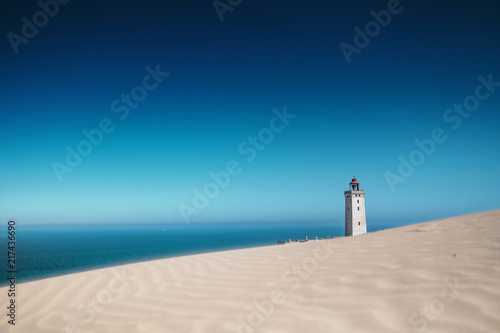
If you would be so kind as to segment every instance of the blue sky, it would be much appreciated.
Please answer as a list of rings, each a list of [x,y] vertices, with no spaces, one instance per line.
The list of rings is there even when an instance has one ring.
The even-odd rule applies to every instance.
[[[434,3],[430,1],[402,1],[389,23],[347,62],[338,44],[344,42],[354,45],[355,27],[363,28],[374,19],[369,11],[387,10],[387,1],[354,1],[336,4],[329,2],[245,1],[225,13],[222,23],[210,0],[180,2],[144,1],[75,1],[59,6],[59,10],[26,44],[19,44],[17,54],[7,35],[12,32],[22,36],[23,16],[30,20],[41,8],[35,0],[2,5],[1,82],[2,102],[0,219],[15,219],[24,224],[185,222],[179,204],[193,206],[194,191],[213,181],[208,173],[225,170],[229,161],[236,161],[241,170],[205,207],[189,217],[191,222],[322,222],[343,223],[344,205],[343,192],[354,175],[365,191],[368,221],[382,225],[399,225],[500,208],[498,197],[483,190],[499,188],[500,88],[480,88],[482,94],[490,93],[455,130],[443,117],[446,111],[475,93],[481,77],[500,82],[498,5],[494,1]],[[96,129],[104,118],[114,127],[71,172],[58,177],[53,167],[54,161],[66,165],[67,145],[73,149],[86,138],[81,131]],[[399,155],[407,160],[418,147],[413,141],[429,139],[437,127],[448,137],[408,176],[391,187],[386,180],[387,171],[398,176]],[[259,134],[283,108],[294,116],[250,162],[237,148]],[[148,93],[122,120],[111,104],[135,91]],[[148,67],[170,73],[152,90],[142,89]]]

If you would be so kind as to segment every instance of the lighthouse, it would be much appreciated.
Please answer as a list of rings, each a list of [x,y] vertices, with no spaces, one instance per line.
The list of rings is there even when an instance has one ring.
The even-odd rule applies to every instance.
[[[350,183],[348,191],[344,191],[345,199],[345,236],[354,236],[366,233],[367,231],[366,223],[365,204],[365,191],[361,190],[359,182],[354,177]]]

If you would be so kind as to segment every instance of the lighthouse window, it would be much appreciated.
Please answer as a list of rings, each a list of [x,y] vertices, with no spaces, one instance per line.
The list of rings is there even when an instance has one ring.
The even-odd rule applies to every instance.
[[[357,203],[359,203],[359,199],[358,198]]]
[[[360,226],[360,222],[358,222],[358,226]]]
[[[357,208],[358,212],[360,209],[358,206]]]

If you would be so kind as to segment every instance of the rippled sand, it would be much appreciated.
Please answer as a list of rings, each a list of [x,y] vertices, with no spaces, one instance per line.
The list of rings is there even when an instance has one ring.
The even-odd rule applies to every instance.
[[[7,287],[0,288],[0,303],[2,310],[0,332],[118,332],[207,332],[214,333],[237,332],[307,332],[322,333],[343,332],[500,332],[500,211],[493,211],[397,228],[348,238],[219,252],[152,261],[74,274],[17,285],[15,327],[7,323]]]

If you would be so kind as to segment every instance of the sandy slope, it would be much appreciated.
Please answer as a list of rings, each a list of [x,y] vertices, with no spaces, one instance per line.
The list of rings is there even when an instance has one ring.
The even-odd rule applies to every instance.
[[[0,288],[1,309],[0,332],[120,332],[208,332],[212,333],[235,332],[315,332],[500,332],[500,210],[387,230],[349,238],[230,251],[153,261],[75,274],[18,285],[16,326],[7,325],[7,288]]]

